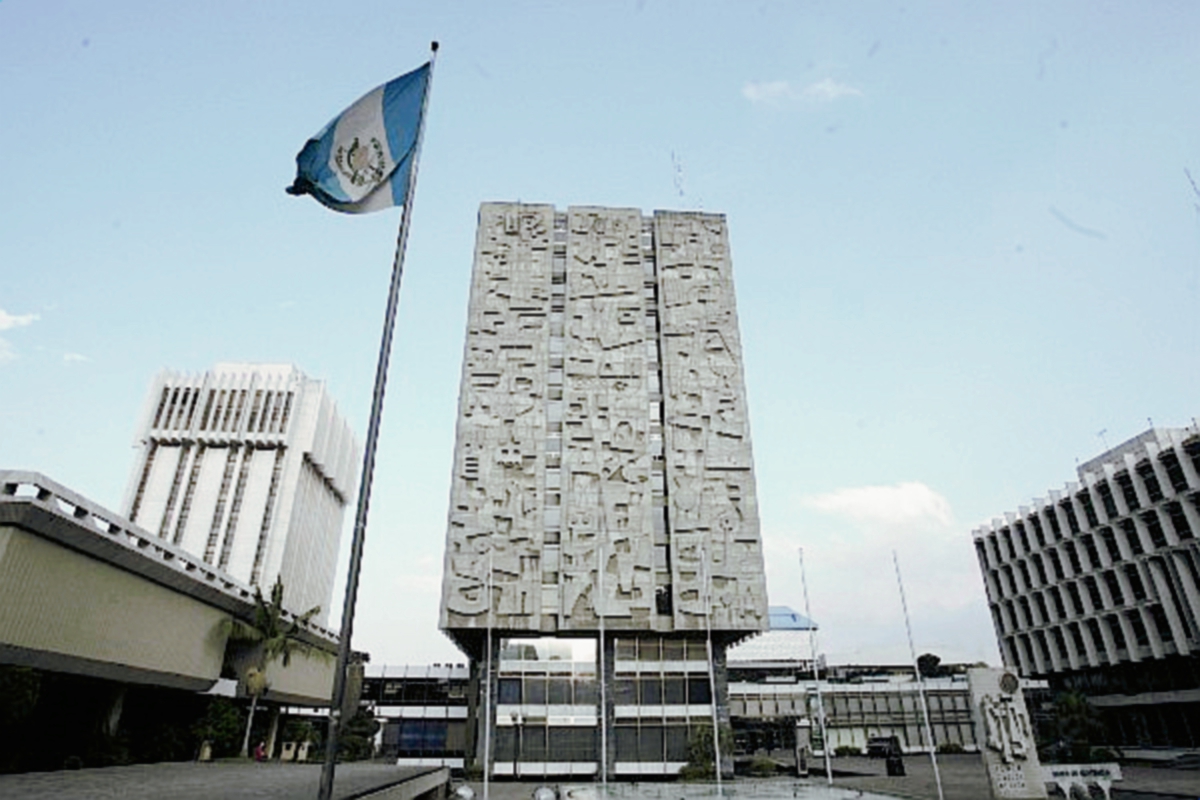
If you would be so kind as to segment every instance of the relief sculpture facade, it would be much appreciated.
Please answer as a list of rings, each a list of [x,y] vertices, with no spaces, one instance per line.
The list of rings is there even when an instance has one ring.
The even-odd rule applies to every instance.
[[[545,205],[486,203],[480,209],[462,381],[444,576],[441,627],[453,636],[486,627],[544,633],[596,631],[601,613],[609,630],[695,630],[754,631],[766,626],[766,600],[739,337],[726,230],[722,215],[658,211],[651,219],[636,209],[572,207],[565,214]]]

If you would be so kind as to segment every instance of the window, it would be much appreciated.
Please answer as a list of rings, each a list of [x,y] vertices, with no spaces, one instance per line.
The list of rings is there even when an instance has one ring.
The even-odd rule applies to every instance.
[[[1104,544],[1107,551],[1112,562],[1120,562],[1122,558],[1115,535],[1111,528],[1106,527],[1099,530],[1101,539]]]
[[[498,682],[498,703],[508,705],[518,705],[522,703],[521,688],[521,679],[517,678],[500,678]]]
[[[1028,553],[1031,549],[1029,544],[1029,540],[1023,523],[1018,521],[1019,522],[1014,523],[1014,529],[1017,533],[1019,542],[1024,553]]]
[[[1064,572],[1059,555],[1057,550],[1050,550],[1049,555],[1055,578],[1060,581],[1065,578]]]
[[[1102,566],[1100,556],[1093,536],[1089,534],[1082,537],[1081,540],[1088,557],[1092,569],[1097,569]]]
[[[1028,567],[1026,562],[1023,560],[1018,563],[1018,570],[1021,576],[1024,590],[1028,590],[1033,585]]]
[[[1141,616],[1138,610],[1135,609],[1127,612],[1127,618],[1134,632],[1136,642],[1139,646],[1146,647],[1150,645],[1148,634]]]
[[[1146,527],[1155,548],[1161,548],[1169,546],[1166,538],[1157,513],[1153,509],[1143,514],[1141,518]]]
[[[1039,613],[1041,624],[1047,623],[1050,619],[1044,596],[1041,592],[1034,595],[1035,604]]]
[[[1099,609],[1103,607],[1102,597],[1098,587],[1098,582],[1094,576],[1088,576],[1083,580],[1089,596],[1092,603],[1093,609]]]
[[[1050,524],[1052,532],[1055,538],[1061,538],[1062,536],[1060,524],[1056,514],[1054,506],[1047,506],[1044,510],[1046,517]]]
[[[1114,478],[1118,485],[1128,508],[1132,511],[1140,509],[1140,504],[1132,480],[1128,472],[1120,472],[1115,475]]]
[[[1058,587],[1052,587],[1050,590],[1050,595],[1054,605],[1058,618],[1062,619],[1067,616],[1064,604],[1062,600],[1061,593]]]
[[[1083,572],[1083,569],[1073,542],[1066,542],[1063,546],[1074,574],[1079,574]]]
[[[1168,478],[1172,486],[1176,493],[1182,492],[1187,489],[1187,481],[1177,455],[1173,450],[1167,450],[1160,455],[1159,459],[1167,473]]]
[[[1171,520],[1172,526],[1180,540],[1187,540],[1193,538],[1193,533],[1181,504],[1178,501],[1167,504],[1166,509]]]
[[[1044,548],[1046,544],[1042,524],[1040,518],[1035,514],[1027,518],[1034,532],[1034,536],[1039,548]]]
[[[1118,510],[1110,487],[1107,482],[1101,481],[1096,486],[1099,495],[1107,516],[1111,519],[1118,515]],[[1089,521],[1094,526],[1099,523],[1092,521],[1092,515],[1089,515]]]
[[[1120,525],[1125,536],[1127,544],[1131,552],[1135,555],[1141,555],[1145,552],[1135,526],[1134,522],[1127,518],[1120,521]]]
[[[1113,569],[1103,573],[1104,580],[1112,598],[1114,605],[1123,605],[1124,601],[1123,594]]]
[[[1125,566],[1125,571],[1128,582],[1135,601],[1139,601],[1147,599],[1146,591],[1136,564],[1129,564]]]
[[[1085,613],[1083,604],[1077,583],[1072,582],[1067,585],[1067,592],[1076,615],[1082,616]]]
[[[1136,465],[1136,470],[1146,489],[1148,498],[1152,502],[1157,502],[1164,497],[1160,484],[1154,470],[1153,466],[1148,459],[1140,462]]]
[[[1011,535],[1011,531],[1007,528],[1003,528],[1000,532],[1001,541],[1003,542],[1005,551],[1009,560],[1014,559],[1016,554],[1014,548]]]
[[[710,685],[707,677],[689,677],[687,680],[687,703],[695,705],[707,705],[711,703],[711,696]]]
[[[1105,618],[1111,636],[1117,649],[1127,649],[1127,644],[1122,627],[1121,627],[1118,616],[1114,614]]]
[[[1033,618],[1030,604],[1027,598],[1023,596],[1018,599],[1018,603],[1025,621],[1024,623],[1024,627],[1031,627],[1036,624]]]
[[[1161,605],[1153,605],[1146,608],[1149,612],[1161,639],[1165,643],[1174,643],[1174,638],[1165,611]]]
[[[1040,554],[1035,554],[1031,559],[1040,585],[1045,585],[1048,581],[1046,575],[1043,559]]]
[[[1087,521],[1092,528],[1100,525],[1090,493],[1086,489],[1075,495],[1084,511]],[[1077,521],[1071,527],[1073,533],[1078,533],[1079,529]],[[1069,516],[1074,516],[1073,511],[1069,511]]]

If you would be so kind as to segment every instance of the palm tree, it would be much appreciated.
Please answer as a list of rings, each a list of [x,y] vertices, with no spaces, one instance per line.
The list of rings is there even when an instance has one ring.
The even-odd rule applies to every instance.
[[[248,757],[250,736],[258,699],[267,690],[266,671],[268,664],[278,660],[287,668],[293,655],[327,657],[328,653],[299,639],[300,628],[320,611],[320,606],[314,607],[289,621],[284,620],[283,596],[284,588],[281,579],[277,577],[269,601],[265,600],[259,587],[255,588],[255,610],[253,624],[231,617],[223,621],[222,627],[230,640],[259,644],[257,661],[246,669],[242,680],[252,700],[241,752],[242,757]]]

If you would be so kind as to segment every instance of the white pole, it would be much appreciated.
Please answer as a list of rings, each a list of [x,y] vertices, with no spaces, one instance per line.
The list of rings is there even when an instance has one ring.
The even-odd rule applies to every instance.
[[[706,645],[712,714],[714,756],[715,760],[715,772],[717,793],[718,797],[723,797],[722,786],[722,776],[721,753],[719,739],[719,732],[718,700],[715,682],[715,672],[713,660],[712,632],[711,623],[712,608],[711,589],[711,576],[708,566],[708,557],[706,549],[702,545],[701,550],[701,566],[704,571],[706,636]]]
[[[604,796],[607,797],[607,730],[606,721],[607,703],[604,668],[606,648],[605,622],[606,600],[604,592],[604,574],[606,566],[604,560],[604,534],[602,530],[598,547],[598,595],[595,599],[594,609],[599,618],[600,641],[597,656],[597,672],[600,694],[599,720],[601,739],[601,763],[599,768]]]
[[[893,559],[902,603],[910,652],[918,684],[918,689],[929,746],[929,752],[938,792],[938,800],[944,800],[943,789],[936,757],[936,748],[930,723],[928,707],[924,689],[924,682],[920,672],[914,646],[903,584],[896,551],[893,549]]]
[[[805,615],[809,621],[810,644],[813,678],[816,689],[818,712],[818,720],[821,732],[826,775],[828,786],[833,784],[830,747],[827,732],[825,711],[820,686],[816,627],[811,614],[802,546],[798,549],[805,610]]]
[[[491,688],[492,684],[491,675],[493,612],[493,595],[492,588],[493,566],[493,555],[492,544],[489,540],[489,548],[488,571],[486,583],[488,610],[486,641],[486,668],[484,750],[483,793],[484,800],[489,800],[489,787],[491,763],[490,758],[491,716],[492,697]]]

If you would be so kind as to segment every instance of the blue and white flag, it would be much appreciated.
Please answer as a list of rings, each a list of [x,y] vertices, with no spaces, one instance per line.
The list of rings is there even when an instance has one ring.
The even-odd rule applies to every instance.
[[[345,213],[364,213],[405,204],[431,68],[429,63],[374,89],[343,112],[306,143],[297,157],[297,177],[287,192],[294,195],[310,194],[327,207]]]

